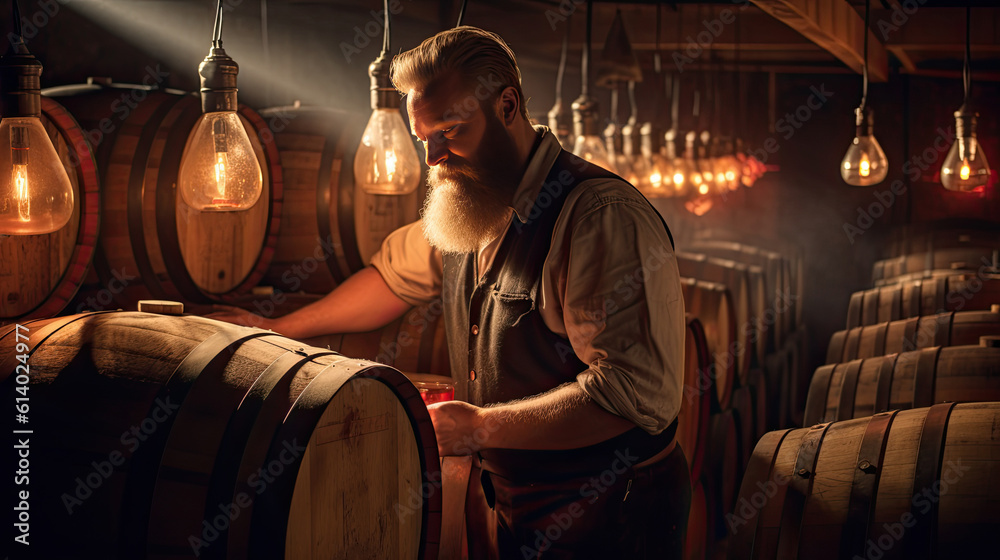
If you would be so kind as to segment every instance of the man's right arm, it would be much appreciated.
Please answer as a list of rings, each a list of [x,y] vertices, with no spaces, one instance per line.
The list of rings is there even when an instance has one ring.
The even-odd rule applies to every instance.
[[[334,333],[363,332],[380,328],[403,315],[412,306],[397,296],[388,286],[379,272],[370,266],[356,273],[321,299],[284,316],[275,318],[264,317],[236,308],[225,308],[211,314],[209,318],[272,330],[289,338],[300,339]]]
[[[356,273],[320,300],[287,315],[277,318],[263,318],[246,311],[230,308],[213,313],[209,317],[234,323],[270,329],[289,337],[299,339],[335,333],[362,332],[380,328],[401,316],[413,306],[428,303],[440,296],[443,272],[441,254],[430,247],[423,235],[420,220],[391,232],[384,241],[380,251],[372,257],[370,266]]]

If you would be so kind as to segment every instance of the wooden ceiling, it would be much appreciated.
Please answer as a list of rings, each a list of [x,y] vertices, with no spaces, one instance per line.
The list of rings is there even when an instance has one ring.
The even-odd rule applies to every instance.
[[[595,1],[591,46],[598,57],[616,10],[620,9],[631,41],[643,67],[651,68],[657,41],[657,17],[659,13],[659,47],[664,67],[703,68],[789,73],[835,73],[860,72],[863,59],[865,0],[714,0],[703,2],[656,2],[647,0],[635,2]],[[971,39],[974,79],[1000,81],[1000,2],[929,0],[872,0],[868,32],[870,80],[885,81],[891,72],[957,78],[961,75],[965,41],[965,6],[972,7]],[[557,62],[567,19],[571,28],[571,53],[580,53],[584,39],[586,2],[582,0],[508,0],[493,2],[471,0],[466,8],[465,23],[493,28],[511,42],[522,57],[526,50],[534,60]],[[405,7],[402,17],[440,28],[453,25],[462,1],[416,2],[397,0]],[[355,10],[372,3],[344,0],[336,3]],[[290,3],[320,3],[320,0],[284,0]]]

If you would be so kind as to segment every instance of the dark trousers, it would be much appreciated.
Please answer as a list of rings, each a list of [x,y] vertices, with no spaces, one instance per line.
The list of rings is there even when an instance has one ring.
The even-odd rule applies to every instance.
[[[470,558],[499,558],[503,560],[610,559],[665,559],[682,558],[691,494],[691,486],[686,460],[679,446],[660,461],[642,468],[629,467],[622,461],[613,462],[605,471],[586,476],[545,483],[516,483],[493,473],[482,473],[483,495],[490,508],[482,522],[494,525],[485,529],[491,543],[487,545],[479,537],[479,547],[470,546]]]

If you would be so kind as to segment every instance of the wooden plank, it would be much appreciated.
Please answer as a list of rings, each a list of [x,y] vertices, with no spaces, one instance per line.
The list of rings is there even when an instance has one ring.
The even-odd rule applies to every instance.
[[[861,73],[864,60],[864,33],[868,33],[868,58],[869,80],[876,82],[884,82],[888,80],[888,53],[875,34],[865,29],[863,17],[858,14],[853,7],[844,0],[750,0],[758,7],[776,19],[788,25],[832,54],[856,72]]]

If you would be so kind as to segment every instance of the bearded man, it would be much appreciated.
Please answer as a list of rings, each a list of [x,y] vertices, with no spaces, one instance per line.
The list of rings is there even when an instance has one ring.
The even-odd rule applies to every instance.
[[[680,558],[690,497],[690,483],[684,455],[675,443],[676,418],[681,404],[685,323],[683,301],[671,237],[661,217],[641,194],[618,177],[563,150],[550,130],[530,123],[514,53],[498,35],[468,26],[442,32],[394,58],[391,73],[394,86],[405,96],[412,132],[425,146],[429,190],[420,221],[392,232],[370,264],[317,303],[281,318],[263,321],[264,326],[294,338],[380,328],[416,305],[442,298],[452,372],[463,400],[429,406],[441,455],[474,454],[474,483],[490,505],[491,558]]]

